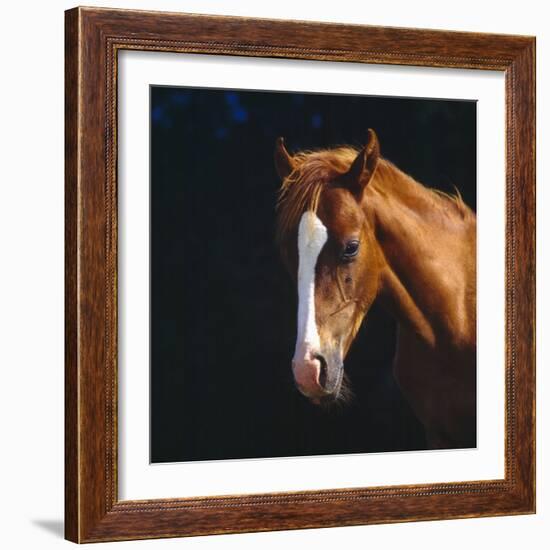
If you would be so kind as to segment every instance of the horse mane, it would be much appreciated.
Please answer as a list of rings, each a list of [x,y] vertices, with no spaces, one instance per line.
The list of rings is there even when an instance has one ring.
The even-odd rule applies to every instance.
[[[457,212],[461,215],[463,219],[470,218],[473,214],[473,212],[468,205],[464,202],[461,194],[459,190],[456,186],[452,186],[454,187],[454,194],[449,193],[433,188],[429,188],[429,192],[430,191],[435,194],[444,199],[450,203],[455,207]]]
[[[338,177],[347,172],[361,149],[349,146],[338,146],[330,149],[307,150],[293,154],[295,168],[282,182],[277,199],[277,223],[276,240],[281,244],[295,231],[303,214],[307,209],[316,212],[323,189]],[[423,196],[435,213],[439,212],[442,218],[454,217],[458,221],[469,221],[475,218],[475,214],[464,202],[456,186],[454,195],[440,190],[426,187],[407,175],[386,159],[380,158],[375,174],[376,180],[387,182],[390,189],[381,190],[384,194],[391,190],[398,193],[403,185],[403,177],[407,180],[414,196]]]

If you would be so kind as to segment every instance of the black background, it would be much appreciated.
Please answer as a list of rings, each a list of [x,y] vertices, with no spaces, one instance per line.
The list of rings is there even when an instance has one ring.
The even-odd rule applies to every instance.
[[[383,156],[429,187],[453,193],[455,185],[467,203],[475,209],[476,175],[476,102],[156,87],[151,87],[151,461],[156,462],[426,449],[425,433],[392,379],[391,366],[395,340],[395,323],[375,303],[361,329],[344,364],[355,396],[350,404],[328,411],[313,406],[294,388],[290,363],[295,342],[296,290],[279,259],[274,240],[276,194],[279,184],[272,161],[275,138],[283,135],[290,151],[346,144],[362,145],[370,126],[377,131]]]

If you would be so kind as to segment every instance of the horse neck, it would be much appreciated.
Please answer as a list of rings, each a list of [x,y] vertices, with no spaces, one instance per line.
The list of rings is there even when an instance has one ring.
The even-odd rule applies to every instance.
[[[426,188],[385,160],[381,160],[374,176],[367,189],[364,206],[375,229],[375,235],[383,257],[379,294],[381,300],[401,324],[409,328],[432,348],[441,335],[468,340],[475,336],[475,216],[465,207]]]

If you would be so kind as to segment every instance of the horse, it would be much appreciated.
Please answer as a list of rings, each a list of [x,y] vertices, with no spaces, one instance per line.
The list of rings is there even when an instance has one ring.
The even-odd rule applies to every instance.
[[[381,156],[379,140],[374,130],[369,129],[367,143],[361,148],[342,146],[327,149],[289,153],[282,137],[275,144],[275,166],[281,181],[276,209],[277,217],[276,238],[283,262],[297,286],[297,339],[291,364],[295,383],[299,391],[317,406],[333,403],[345,398],[344,360],[364,319],[376,299],[397,322],[397,339],[393,365],[393,375],[403,395],[424,427],[429,448],[467,448],[476,446],[476,216],[458,194],[452,195],[427,188]]]

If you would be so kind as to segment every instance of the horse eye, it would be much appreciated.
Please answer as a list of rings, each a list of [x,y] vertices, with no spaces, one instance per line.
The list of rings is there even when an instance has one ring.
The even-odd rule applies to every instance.
[[[354,240],[347,243],[344,249],[343,256],[344,259],[350,259],[357,255],[359,248],[359,241],[355,240]]]

